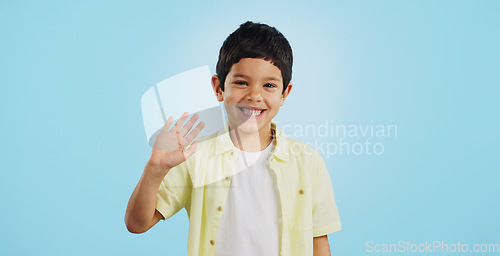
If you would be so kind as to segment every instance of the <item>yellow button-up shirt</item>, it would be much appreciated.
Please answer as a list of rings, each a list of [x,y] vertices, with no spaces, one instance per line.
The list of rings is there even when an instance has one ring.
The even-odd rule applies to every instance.
[[[329,174],[321,155],[308,145],[286,136],[272,123],[274,150],[272,154],[268,159],[268,168],[275,174],[279,196],[278,200],[281,213],[281,255],[292,256],[313,255],[313,237],[320,236],[335,232],[341,229],[340,221]],[[166,220],[184,207],[190,220],[187,256],[213,256],[215,252],[216,237],[231,182],[231,178],[234,161],[235,149],[228,132],[227,122],[223,129],[212,135],[201,139],[195,154],[186,161],[170,170],[161,183],[157,196],[156,208]]]

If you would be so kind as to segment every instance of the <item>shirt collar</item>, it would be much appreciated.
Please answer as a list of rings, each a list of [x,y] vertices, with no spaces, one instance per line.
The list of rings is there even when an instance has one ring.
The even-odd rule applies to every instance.
[[[271,123],[272,136],[274,136],[273,143],[274,148],[273,152],[273,156],[277,158],[281,161],[288,161],[288,151],[286,150],[288,147],[288,141],[286,137],[276,125],[275,123]],[[215,151],[217,155],[222,154],[234,150],[234,146],[230,138],[229,133],[229,126],[227,121],[223,128],[217,132],[216,140],[215,145]]]

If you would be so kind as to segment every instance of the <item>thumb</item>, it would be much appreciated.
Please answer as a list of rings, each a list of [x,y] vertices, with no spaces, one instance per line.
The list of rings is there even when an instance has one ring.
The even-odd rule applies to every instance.
[[[185,150],[184,151],[184,155],[185,159],[187,159],[196,152],[196,148],[197,148],[199,142],[197,141],[193,141],[191,145]]]

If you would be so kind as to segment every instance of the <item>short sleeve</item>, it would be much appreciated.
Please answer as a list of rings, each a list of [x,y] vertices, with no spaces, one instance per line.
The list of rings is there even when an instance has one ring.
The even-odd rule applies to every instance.
[[[168,219],[188,204],[190,200],[192,188],[192,184],[187,167],[186,166],[186,162],[183,162],[169,171],[162,181],[159,187],[156,200],[156,209],[163,215],[164,219]]]
[[[313,196],[312,200],[313,214],[313,237],[321,236],[341,230],[341,225],[337,206],[334,198],[334,194],[330,176],[323,159],[318,153],[314,160],[313,185]]]

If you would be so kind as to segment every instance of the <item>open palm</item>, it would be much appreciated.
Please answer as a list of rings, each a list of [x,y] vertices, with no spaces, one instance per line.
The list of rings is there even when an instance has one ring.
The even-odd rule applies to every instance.
[[[174,119],[172,116],[169,117],[164,126],[158,135],[153,146],[152,154],[150,160],[150,162],[164,169],[169,169],[183,162],[195,153],[198,142],[194,140],[204,127],[205,125],[202,121],[190,132],[189,132],[198,119],[198,115],[194,114],[183,127],[182,125],[189,115],[186,111],[179,119],[169,131],[170,126]]]

